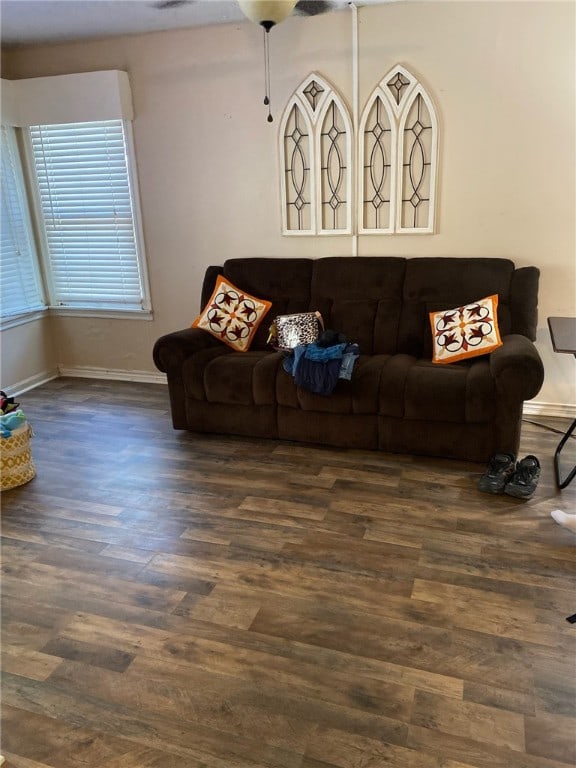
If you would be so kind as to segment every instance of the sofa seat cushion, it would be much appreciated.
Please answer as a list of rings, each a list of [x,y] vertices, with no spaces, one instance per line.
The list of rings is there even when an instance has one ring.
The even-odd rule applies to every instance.
[[[220,348],[201,351],[186,361],[184,368],[184,378],[187,396],[197,400],[204,400],[208,402],[233,405],[275,405],[275,386],[277,371],[282,359],[282,353],[258,351],[239,353]]]
[[[383,363],[390,357],[386,355],[360,355],[355,364],[351,381],[339,380],[333,393],[328,396],[318,395],[296,386],[293,377],[284,371],[282,367],[278,370],[276,392],[277,401],[279,405],[293,408],[305,411],[340,414],[376,414],[378,410],[378,396],[380,376]]]
[[[383,361],[379,388],[378,411],[379,415],[388,417],[403,418],[405,410],[405,393],[408,374],[417,361],[415,357],[405,354],[397,354],[388,357]]]
[[[489,360],[486,359],[438,366],[428,361],[418,360],[409,370],[406,378],[404,418],[410,420],[462,423],[481,423],[490,421],[495,417],[496,401],[495,384],[490,372]]]

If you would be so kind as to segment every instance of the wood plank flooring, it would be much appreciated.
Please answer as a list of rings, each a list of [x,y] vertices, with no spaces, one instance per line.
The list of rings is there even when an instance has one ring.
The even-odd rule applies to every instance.
[[[527,502],[479,493],[474,486],[484,466],[471,463],[172,431],[164,386],[60,378],[19,398],[34,427],[33,453],[39,474],[29,485],[2,494],[3,613],[2,751],[10,768],[565,768],[576,763],[576,627],[565,620],[576,611],[576,535],[553,523],[551,509],[576,512],[576,484],[559,493],[554,486],[552,457],[559,436],[531,423],[524,426],[522,452],[538,454],[544,470],[535,498]],[[565,420],[538,419],[563,428]]]

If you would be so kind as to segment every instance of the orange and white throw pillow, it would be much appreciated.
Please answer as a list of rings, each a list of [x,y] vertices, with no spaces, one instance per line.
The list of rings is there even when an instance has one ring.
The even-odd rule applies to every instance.
[[[257,298],[238,288],[222,276],[218,276],[215,288],[210,299],[200,315],[193,321],[192,326],[205,330],[235,350],[243,352],[249,349],[257,329],[272,305],[270,301]]]
[[[490,353],[502,345],[497,319],[498,295],[496,294],[461,307],[428,313],[432,330],[433,354],[433,363],[450,363]]]

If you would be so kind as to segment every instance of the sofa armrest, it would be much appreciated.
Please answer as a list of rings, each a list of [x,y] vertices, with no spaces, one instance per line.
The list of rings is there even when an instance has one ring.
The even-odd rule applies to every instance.
[[[531,399],[537,395],[540,390],[544,380],[544,367],[540,356],[533,342],[523,335],[511,334],[502,338],[503,345],[490,354],[490,368],[499,392],[509,398],[517,402]]]
[[[187,328],[160,337],[156,342],[153,349],[153,357],[156,368],[165,373],[181,369],[185,360],[199,350],[223,345],[217,339],[207,332],[197,328]]]
[[[197,328],[188,328],[160,337],[155,344],[153,350],[153,356],[154,362],[158,369],[167,374],[167,380],[170,399],[172,422],[175,429],[188,429],[186,407],[186,399],[183,369],[186,360],[201,350],[220,347],[224,349],[225,345],[207,332]]]

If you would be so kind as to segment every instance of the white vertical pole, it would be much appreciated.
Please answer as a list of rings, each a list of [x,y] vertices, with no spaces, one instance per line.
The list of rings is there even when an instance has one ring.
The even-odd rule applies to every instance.
[[[358,256],[358,202],[356,198],[358,187],[358,175],[361,171],[358,167],[359,149],[358,125],[359,97],[359,57],[358,44],[359,40],[358,25],[358,8],[354,2],[349,3],[352,13],[352,25],[351,29],[352,37],[352,83],[353,87],[352,106],[353,141],[352,196],[352,256]]]

